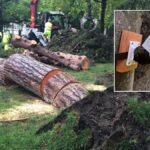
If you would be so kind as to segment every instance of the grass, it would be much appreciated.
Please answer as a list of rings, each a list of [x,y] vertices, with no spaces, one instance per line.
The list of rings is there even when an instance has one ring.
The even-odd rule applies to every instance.
[[[146,121],[150,121],[150,102],[148,101],[149,102],[145,101],[139,101],[136,99],[131,99],[128,101],[128,105],[130,109],[130,113],[132,114],[136,121],[138,121],[140,123],[145,123]]]
[[[98,79],[104,78],[103,77],[104,75],[108,73],[112,73],[113,71],[113,65],[110,63],[106,63],[102,64],[96,64],[91,66],[89,70],[85,71],[75,71],[68,69],[64,68],[60,68],[63,70],[69,73],[75,77],[75,78],[83,83],[93,83]]]
[[[138,139],[125,139],[127,140],[123,140],[119,145],[117,149],[118,150],[132,150],[134,145],[136,145],[138,141],[136,140]]]
[[[9,87],[0,86],[0,112],[2,112],[7,109],[10,108],[14,108],[12,107],[17,106],[27,101],[27,98],[28,100],[30,95],[32,96],[33,94],[24,89],[19,86],[7,86]]]
[[[74,128],[77,124],[78,122],[78,118],[76,113],[72,112],[67,115],[67,118],[64,125],[59,123],[55,125],[53,129],[46,133],[39,135],[35,135],[36,132],[39,128],[43,124],[55,118],[49,115],[37,116],[28,120],[24,123],[20,123],[4,124],[0,124],[0,149],[3,150],[48,150],[62,150],[60,149],[66,150],[70,150],[85,149],[88,143],[91,136],[91,133],[89,129],[85,129],[81,131],[78,135],[74,132]]]
[[[36,136],[35,133],[38,128],[45,122],[50,120],[53,118],[49,115],[37,116],[30,119],[25,122],[20,122],[8,124],[0,124],[0,130],[0,149],[3,150],[22,150],[20,149],[26,150],[31,149],[29,150],[41,149],[39,148],[40,144],[40,141],[42,137],[40,136]]]

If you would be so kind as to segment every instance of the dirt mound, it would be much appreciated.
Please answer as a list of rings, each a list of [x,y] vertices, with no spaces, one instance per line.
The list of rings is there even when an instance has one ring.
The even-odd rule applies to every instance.
[[[70,53],[75,54],[85,55],[89,57],[93,62],[112,62],[113,58],[113,39],[110,37],[102,35],[99,31],[87,32],[79,31],[76,33],[70,32],[72,31],[67,30],[67,31],[62,32],[62,34],[52,38],[52,40],[49,46],[49,49],[53,51],[61,51]]]
[[[127,138],[128,139],[133,139],[135,138],[135,136],[138,141],[132,148],[134,150],[148,150],[148,146],[150,146],[148,142],[148,139],[146,143],[146,139],[150,134],[150,127],[143,125],[137,123],[130,114],[127,105],[127,100],[131,97],[135,97],[140,98],[144,96],[139,93],[114,93],[112,88],[110,88],[104,92],[95,92],[91,93],[88,97],[81,101],[75,104],[71,107],[62,112],[54,121],[50,122],[41,128],[37,133],[47,132],[48,130],[52,129],[55,124],[58,123],[63,123],[65,122],[66,114],[71,111],[75,111],[79,113],[79,117],[80,117],[78,125],[75,129],[76,133],[77,133],[86,128],[90,128],[92,132],[92,137],[89,143],[90,143],[88,149],[96,148],[98,150],[114,150],[118,148],[120,143],[125,142]],[[135,142],[134,140],[131,142]]]

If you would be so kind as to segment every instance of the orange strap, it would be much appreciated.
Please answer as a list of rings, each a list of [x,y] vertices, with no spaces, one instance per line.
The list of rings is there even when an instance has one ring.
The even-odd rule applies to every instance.
[[[40,87],[40,92],[43,97],[44,93],[44,86],[48,83],[49,79],[53,77],[55,75],[57,75],[62,73],[64,72],[58,69],[54,69],[56,70],[53,70],[47,73],[43,79],[42,79]],[[60,88],[57,92],[54,98],[55,99],[59,93],[61,91],[67,86],[70,84],[75,83],[79,83],[79,81],[73,80],[70,81]]]
[[[44,87],[47,83],[49,79],[53,77],[55,75],[61,74],[62,72],[62,71],[58,69],[54,69],[56,70],[53,70],[47,73],[43,79],[42,79],[40,87],[40,91],[42,96],[44,95]]]
[[[60,92],[67,86],[71,84],[78,83],[80,82],[78,81],[73,80],[69,82],[60,88],[57,92],[54,98],[55,99]]]

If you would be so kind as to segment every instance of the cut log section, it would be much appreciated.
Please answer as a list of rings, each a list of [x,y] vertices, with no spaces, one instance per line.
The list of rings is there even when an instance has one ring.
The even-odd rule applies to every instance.
[[[45,101],[57,107],[66,107],[70,106],[74,103],[84,98],[88,94],[87,92],[78,81],[76,81],[73,77],[57,68],[47,65],[37,61],[29,56],[25,56],[21,54],[14,54],[8,58],[5,64],[5,69],[7,77],[14,81],[25,88],[31,91],[35,94],[42,98]]]
[[[48,58],[47,62],[48,61],[56,65],[62,65],[70,68],[74,70],[85,70],[89,69],[90,63],[89,59],[85,56],[81,56],[69,54],[64,53],[60,52],[54,52],[50,51],[43,47],[42,47],[35,42],[36,41],[26,39],[19,36],[13,36],[12,40],[12,44],[16,47],[24,48],[29,50],[35,53],[39,54],[39,56],[43,56]],[[43,60],[42,58],[41,61]]]
[[[5,76],[4,65],[6,61],[6,59],[0,58],[0,85],[5,85],[7,82],[7,80]]]

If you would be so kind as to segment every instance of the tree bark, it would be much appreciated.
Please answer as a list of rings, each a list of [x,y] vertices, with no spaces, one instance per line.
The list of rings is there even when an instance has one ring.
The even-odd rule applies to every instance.
[[[139,91],[150,91],[150,81],[149,77],[150,71],[150,64],[147,63],[150,63],[150,56],[148,52],[143,48],[140,49],[137,49],[137,57],[138,61],[139,60],[140,64],[136,70],[135,73],[134,90]],[[142,16],[143,19],[141,29],[141,33],[143,36],[143,43],[150,34],[150,12],[144,12]],[[138,54],[139,55],[139,59],[138,58]],[[139,53],[138,52],[139,50]]]
[[[55,106],[58,107],[66,107],[70,106],[74,103],[82,99],[87,95],[87,91],[81,86],[81,84],[68,74],[62,71],[57,68],[41,63],[30,57],[19,54],[14,54],[8,58],[5,64],[5,70],[7,78],[11,79],[12,80],[42,98],[45,102],[50,103]]]
[[[7,80],[5,76],[4,65],[6,61],[6,59],[0,58],[0,85],[5,85],[7,82]]]
[[[104,33],[105,21],[105,13],[107,4],[107,0],[102,0],[101,3],[101,32]]]
[[[36,41],[31,41],[27,39],[19,37],[20,36],[14,36],[12,39],[12,43],[15,47],[19,47],[27,49],[34,52],[35,53],[39,54],[41,56],[47,57],[49,62],[54,63],[52,64],[62,65],[70,68],[74,70],[85,70],[89,69],[89,65],[90,65],[89,59],[85,56],[81,56],[69,54],[64,53],[60,52],[52,52],[43,47],[42,47],[35,42]]]
[[[122,30],[126,30],[138,33],[140,33],[141,26],[142,20],[141,16],[141,12],[125,11],[116,11],[115,14],[115,51],[118,51],[120,40]],[[120,91],[131,91],[133,90],[134,76],[134,72],[135,72],[134,70],[129,72],[123,73],[115,72],[115,90]]]

